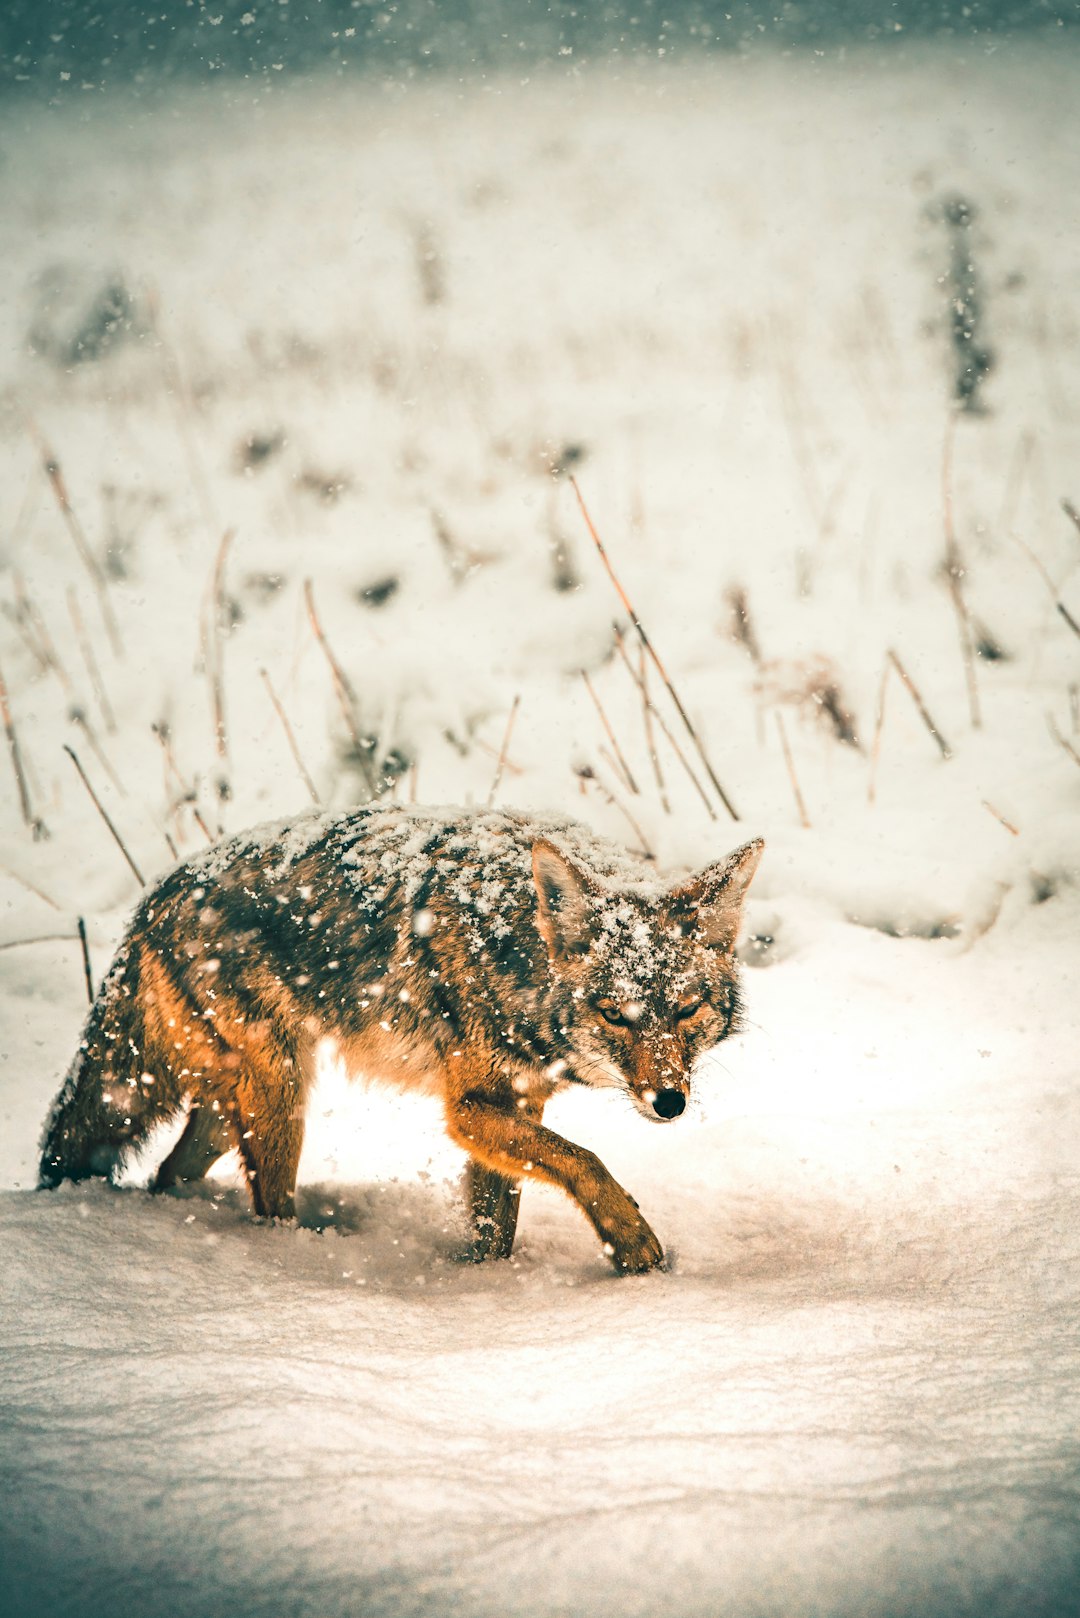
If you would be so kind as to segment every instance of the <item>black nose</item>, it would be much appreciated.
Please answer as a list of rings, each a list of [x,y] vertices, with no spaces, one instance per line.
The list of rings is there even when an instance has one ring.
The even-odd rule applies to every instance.
[[[678,1117],[685,1110],[686,1100],[684,1094],[678,1089],[669,1088],[658,1091],[653,1102],[654,1111],[662,1118],[666,1120]]]

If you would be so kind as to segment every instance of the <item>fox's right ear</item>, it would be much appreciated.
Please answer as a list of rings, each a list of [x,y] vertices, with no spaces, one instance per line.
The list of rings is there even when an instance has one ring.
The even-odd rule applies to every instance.
[[[729,951],[734,949],[738,933],[742,905],[765,848],[761,838],[746,843],[725,858],[708,867],[689,882],[670,892],[668,900],[669,911],[682,931],[696,936],[707,945]]]
[[[538,925],[552,959],[584,952],[590,943],[589,914],[589,897],[593,885],[589,877],[546,840],[540,839],[533,844],[532,855],[533,872],[538,898]]]

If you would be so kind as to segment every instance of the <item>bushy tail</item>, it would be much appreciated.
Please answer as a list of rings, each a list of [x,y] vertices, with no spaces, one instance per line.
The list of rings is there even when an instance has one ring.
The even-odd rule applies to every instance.
[[[126,1150],[138,1144],[168,1107],[167,1083],[158,1090],[156,1076],[147,1072],[143,1007],[139,989],[138,946],[129,937],[116,957],[92,1007],[80,1045],[45,1126],[38,1184],[53,1188],[63,1180],[116,1174]]]

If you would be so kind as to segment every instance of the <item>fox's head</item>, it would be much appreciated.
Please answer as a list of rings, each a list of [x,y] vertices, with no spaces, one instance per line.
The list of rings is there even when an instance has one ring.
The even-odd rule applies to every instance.
[[[691,879],[661,891],[644,887],[618,888],[575,863],[545,838],[533,844],[533,871],[538,897],[537,924],[549,951],[556,1031],[570,1075],[586,1083],[624,1087],[641,1113],[654,1121],[675,1119],[685,1110],[695,1059],[737,1027],[739,1004],[735,948],[742,904],[764,848],[762,840],[751,841]]]

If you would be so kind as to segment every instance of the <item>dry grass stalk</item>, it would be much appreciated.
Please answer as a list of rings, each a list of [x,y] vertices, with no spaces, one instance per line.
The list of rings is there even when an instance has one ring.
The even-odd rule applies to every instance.
[[[861,746],[855,726],[855,718],[845,704],[839,685],[836,680],[819,671],[818,676],[809,689],[809,694],[820,714],[826,718],[839,741],[861,752]]]
[[[145,880],[115,826],[93,788],[77,755],[70,746],[64,743],[64,751],[70,756],[93,803],[141,887],[145,887]]]
[[[974,637],[970,616],[963,590],[963,580],[966,572],[956,535],[953,513],[952,470],[956,420],[956,414],[951,412],[947,418],[942,457],[942,493],[945,535],[944,573],[957,621],[957,627],[968,697],[970,718],[973,730],[981,728],[981,713],[975,668]]]
[[[726,600],[730,610],[731,638],[738,644],[742,645],[754,663],[759,666],[763,658],[760,647],[749,611],[747,593],[744,587],[732,585],[726,593]]]
[[[179,802],[188,804],[192,810],[193,817],[208,842],[214,842],[214,837],[198,806],[196,789],[186,783],[180,772],[173,753],[170,734],[166,721],[152,723],[151,729],[162,749],[166,772],[166,780],[171,774],[180,794]]]
[[[990,932],[1000,917],[1004,903],[1012,889],[1012,883],[998,881],[995,885],[989,903],[981,916],[972,925],[965,939],[962,952],[967,954],[980,939]]]
[[[93,651],[78,604],[77,595],[73,587],[69,586],[66,593],[67,605],[77,641],[104,724],[109,734],[116,734],[115,716],[109,700],[100,669]]]
[[[1068,688],[1068,693],[1071,727],[1074,733],[1080,732],[1080,684],[1072,683]]]
[[[516,694],[513,699],[496,765],[496,769],[486,801],[486,808],[490,810],[494,804],[496,795],[505,767],[507,755],[514,725],[520,703],[520,695]]]
[[[1033,461],[1036,445],[1034,434],[1028,429],[1019,436],[1009,464],[997,526],[999,531],[1006,532],[1010,529],[1015,519],[1022,487],[1029,463]]]
[[[1080,624],[1072,616],[1062,601],[1059,598],[1055,603],[1056,610],[1072,631],[1080,638]]]
[[[553,508],[548,517],[549,548],[551,559],[551,575],[553,588],[560,593],[568,593],[578,588],[580,582],[574,565],[569,542],[558,526]]]
[[[912,698],[925,725],[938,747],[944,760],[949,760],[952,756],[951,750],[931,718],[921,695],[917,687],[898,656],[893,649],[889,648],[886,654]]]
[[[626,806],[600,779],[593,768],[587,764],[574,766],[574,773],[582,784],[583,791],[589,784],[595,786],[607,803],[618,810],[630,826],[640,845],[637,851],[647,860],[654,861],[656,856],[637,821]]]
[[[93,1006],[94,998],[94,987],[86,927],[84,918],[80,915],[77,919],[77,928],[81,948],[87,994],[89,1004]]]
[[[355,693],[327,641],[316,611],[311,580],[306,579],[303,586],[309,619],[313,632],[329,666],[340,708],[356,750],[356,755],[363,771],[370,796],[374,799],[378,787],[371,737],[362,737],[357,718]]]
[[[3,603],[3,613],[14,625],[24,645],[35,663],[37,674],[43,676],[52,672],[47,653],[38,641],[27,618],[22,600],[17,595],[16,604]]]
[[[1052,715],[1046,714],[1047,724],[1051,736],[1058,744],[1073,760],[1080,767],[1080,753],[1059,730]]]
[[[868,804],[874,804],[876,795],[876,779],[881,747],[881,741],[884,719],[886,694],[890,664],[887,658],[883,668],[879,689],[871,754],[868,787]]]
[[[621,774],[633,795],[640,795],[640,790],[625,758],[603,707],[586,671],[581,669],[581,677],[596,709],[604,729],[610,741],[617,763],[617,772]]]
[[[418,760],[414,760],[409,769],[408,784],[408,801],[410,805],[415,805],[417,801],[418,767]]]
[[[40,509],[42,488],[35,465],[28,473],[21,502],[8,536],[9,547],[12,552],[16,552],[24,533],[28,532]]]
[[[68,719],[79,728],[86,739],[97,762],[109,779],[114,788],[121,797],[128,797],[127,792],[116,772],[106,756],[95,731],[83,709],[75,704],[69,710]]]
[[[207,533],[211,536],[219,532],[221,526],[216,513],[200,458],[191,422],[194,413],[191,396],[176,353],[162,328],[160,320],[160,301],[156,287],[148,287],[144,294],[144,305],[161,361],[166,396],[173,411],[192,484]]]
[[[812,829],[796,773],[793,757],[791,753],[781,710],[777,709],[775,713],[776,724],[787,769],[802,827],[807,830]]]
[[[441,514],[433,508],[431,515],[434,533],[445,560],[453,583],[460,586],[477,569],[498,559],[497,553],[468,546],[458,540]]]
[[[210,687],[216,749],[219,759],[228,760],[228,754],[224,694],[224,643],[227,631],[227,612],[225,596],[225,569],[228,552],[236,531],[230,527],[224,531],[217,550],[210,586],[208,615],[205,622],[203,635],[207,676]]]
[[[652,719],[654,707],[647,689],[647,664],[643,646],[640,650],[640,662],[638,674],[638,681],[642,702],[643,719],[647,746],[661,804],[665,815],[671,815],[671,809],[656,747]]]
[[[412,226],[414,257],[421,296],[423,303],[432,306],[442,303],[446,295],[445,265],[437,237],[428,222],[419,222]]]
[[[0,863],[0,874],[16,882],[36,897],[40,899],[54,910],[60,912],[61,906],[45,892],[22,874]]]
[[[846,466],[839,474],[826,496],[819,525],[818,538],[822,541],[830,539],[836,530],[839,511],[850,480],[850,469]]]
[[[1008,832],[1014,836],[1020,836],[1018,828],[1014,825],[992,804],[987,799],[981,799],[982,804],[990,813]]]
[[[1029,546],[1014,533],[1010,537],[1029,559],[1045,583],[1058,613],[1074,634],[1080,637],[1080,624],[1072,616],[1059,597],[1057,588],[1043,563]]]
[[[824,503],[821,485],[810,446],[800,384],[792,359],[792,335],[780,317],[774,315],[769,321],[769,334],[779,386],[781,412],[787,431],[793,455],[803,486],[809,511],[820,537],[823,525]]]
[[[87,571],[95,590],[104,623],[114,652],[118,657],[123,655],[123,646],[114,612],[108,594],[107,581],[103,568],[91,548],[71,502],[60,464],[36,426],[31,422],[30,430],[41,456],[42,464],[68,532],[80,559]]]
[[[616,646],[623,663],[636,687],[641,698],[643,723],[647,750],[658,794],[664,813],[670,815],[671,811],[667,796],[664,778],[656,748],[652,721],[655,710],[650,698],[645,681],[646,666],[644,649],[640,648],[640,672],[635,670],[629,656],[621,627],[615,623],[614,628]]]
[[[652,719],[656,721],[680,764],[697,792],[711,820],[716,821],[716,813],[701,783],[663,717],[652,700],[647,686],[645,661],[643,652],[639,671],[635,671],[627,653],[621,629],[616,624],[615,631],[617,648],[632,679],[637,686],[642,698],[643,718],[650,755],[654,763],[654,770],[662,784],[662,779],[652,733]]]
[[[320,806],[321,800],[302,758],[290,723],[281,703],[278,698],[267,670],[263,667],[260,672],[272,704],[280,721],[297,768],[314,804]]]
[[[621,769],[612,752],[601,742],[598,746],[598,753],[600,758],[609,769],[616,780],[622,785],[624,784]]]
[[[494,760],[498,760],[501,750],[495,747],[478,737],[474,737],[472,745],[479,751],[485,754]],[[514,776],[520,776],[524,774],[524,767],[513,759],[507,754],[503,761],[505,771]],[[467,756],[468,748],[462,752],[462,756]]]
[[[1061,500],[1061,507],[1063,511],[1075,527],[1078,533],[1080,533],[1080,512],[1072,502],[1067,498],[1063,497]]]
[[[720,784],[706,754],[702,743],[687,713],[669,676],[615,572],[589,513],[575,478],[571,475],[569,480],[572,486],[588,530],[610,579],[644,647],[662,680],[697,751],[709,779],[721,802],[734,821],[740,818]]]
[[[67,696],[73,699],[75,688],[70,676],[56,649],[43,617],[33,601],[20,574],[15,571],[13,575],[16,591],[16,621],[23,633],[24,639],[34,652],[36,660],[47,671],[55,673]]]
[[[0,943],[0,950],[7,950],[45,942],[62,942],[70,944],[71,940],[70,932],[34,936],[29,938],[8,940]]]
[[[0,671],[0,709],[18,790],[21,814],[24,822],[31,830],[35,840],[47,835],[44,823],[34,815],[19,743],[9,700],[7,686],[1,669]]]

